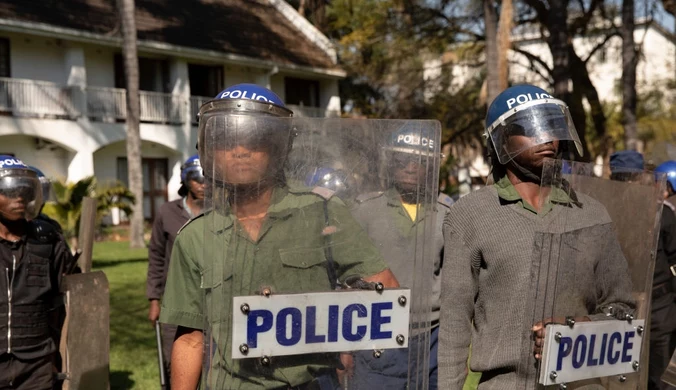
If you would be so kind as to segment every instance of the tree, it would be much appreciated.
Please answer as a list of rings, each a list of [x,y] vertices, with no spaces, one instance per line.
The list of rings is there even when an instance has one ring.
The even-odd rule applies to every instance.
[[[43,212],[58,222],[62,227],[64,236],[69,242],[73,250],[79,247],[77,242],[82,204],[85,197],[94,197],[97,202],[97,226],[101,224],[102,219],[111,212],[112,208],[118,208],[129,216],[133,213],[131,205],[135,203],[135,196],[121,182],[113,182],[102,184],[98,183],[95,177],[90,176],[73,183],[67,183],[63,181],[53,181],[52,185],[55,201],[46,202]]]
[[[484,21],[485,29],[485,46],[486,68],[486,103],[490,104],[501,91],[500,84],[499,60],[498,33],[498,21],[497,10],[493,0],[483,0]]]
[[[634,0],[623,0],[622,5],[622,24],[620,28],[623,43],[622,44],[622,119],[624,130],[625,149],[630,150],[640,150],[639,144],[636,113],[637,103],[636,78],[636,72],[638,60],[638,55],[634,40],[635,18],[635,11]]]
[[[141,158],[140,119],[139,74],[136,38],[135,7],[134,0],[118,0],[123,37],[123,53],[127,92],[126,96],[127,108],[126,122],[127,126],[127,138],[126,147],[127,153],[129,186],[136,199],[143,199],[142,164]],[[134,204],[130,222],[130,248],[140,248],[145,246],[143,235],[144,219],[143,202],[139,201]]]

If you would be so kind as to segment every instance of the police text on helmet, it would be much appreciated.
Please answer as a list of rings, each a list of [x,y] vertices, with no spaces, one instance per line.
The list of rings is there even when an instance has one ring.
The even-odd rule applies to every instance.
[[[262,95],[258,95],[253,92],[251,97],[246,96],[251,91],[232,90],[234,91],[226,91],[222,93],[219,97],[219,99],[230,98],[237,99],[241,98],[242,99],[248,99],[268,102],[270,101],[264,96]]]
[[[434,140],[431,140],[425,137],[421,137],[416,135],[410,135],[412,134],[404,135],[402,134],[397,137],[397,143],[402,142],[402,141],[406,144],[416,146],[422,145],[423,146],[428,146],[432,149],[434,146]]]
[[[12,166],[16,166],[27,167],[21,160],[15,159],[3,159],[5,160],[0,160],[0,168],[4,168],[6,166],[4,165]]]
[[[515,104],[520,105],[525,103],[529,101],[536,100],[540,99],[553,98],[551,95],[543,93],[536,93],[532,94],[528,93],[522,94],[518,95],[514,98],[509,98],[506,102],[510,110]]]

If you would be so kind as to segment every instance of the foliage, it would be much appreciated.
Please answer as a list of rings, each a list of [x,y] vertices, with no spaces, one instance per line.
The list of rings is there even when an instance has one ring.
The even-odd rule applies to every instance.
[[[53,193],[56,200],[46,203],[43,212],[61,224],[66,239],[74,239],[78,235],[80,218],[84,197],[94,197],[97,202],[97,226],[101,224],[102,219],[111,212],[112,208],[118,208],[129,215],[132,211],[131,206],[135,201],[133,194],[123,185],[119,182],[107,182],[99,185],[95,177],[90,176],[73,183],[69,183],[59,180],[52,182]]]

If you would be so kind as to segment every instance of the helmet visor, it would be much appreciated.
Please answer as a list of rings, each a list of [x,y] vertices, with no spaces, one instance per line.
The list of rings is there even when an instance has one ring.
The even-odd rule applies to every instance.
[[[578,152],[582,156],[582,146],[568,109],[564,102],[554,99],[547,99],[544,103],[536,100],[519,106],[497,119],[487,130],[496,152],[500,164],[506,164],[521,153],[535,146],[555,141],[572,141],[575,145]]]
[[[290,118],[281,118],[269,116],[255,116],[232,113],[210,113],[201,118],[199,133],[199,154],[204,176],[220,182],[235,184],[253,184],[270,177],[276,176],[283,167],[287,156],[292,136],[292,126]],[[264,154],[267,160],[264,164],[259,157]],[[246,175],[243,171],[250,171]]]
[[[0,205],[2,214],[11,220],[24,218],[30,220],[37,216],[43,203],[42,187],[38,178],[29,176],[9,174],[0,178]]]

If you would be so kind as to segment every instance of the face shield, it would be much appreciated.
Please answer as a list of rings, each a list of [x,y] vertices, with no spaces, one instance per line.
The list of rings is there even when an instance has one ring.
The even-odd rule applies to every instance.
[[[30,220],[34,218],[39,214],[43,201],[43,192],[41,184],[36,173],[28,169],[8,169],[0,172],[0,213],[5,218],[12,220],[25,219]]]
[[[43,176],[39,178],[40,184],[42,188],[42,201],[45,202],[50,198],[51,190],[51,181],[47,178]]]
[[[535,146],[555,141],[571,141],[575,143],[578,153],[582,155],[582,146],[566,104],[562,101],[555,99],[539,99],[520,105],[510,110],[497,119],[487,130],[488,134],[495,149],[499,162],[504,165],[523,152]]]
[[[283,169],[292,138],[291,111],[279,106],[259,101],[225,99],[208,102],[201,107],[198,143],[200,163],[207,181],[231,185],[250,185],[259,183],[279,176]]]

